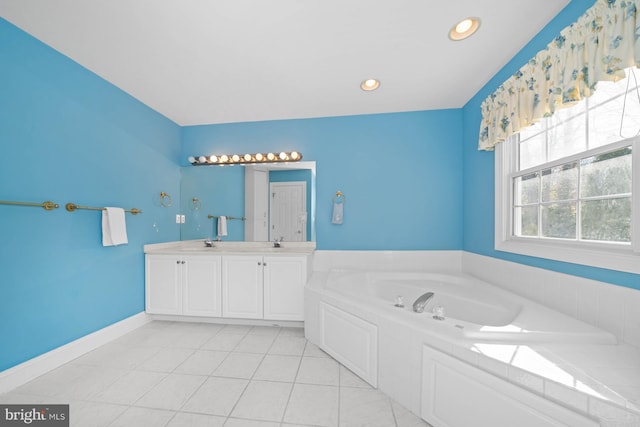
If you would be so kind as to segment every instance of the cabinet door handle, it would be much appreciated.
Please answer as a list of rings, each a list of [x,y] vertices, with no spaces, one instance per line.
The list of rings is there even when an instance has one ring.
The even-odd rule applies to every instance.
[[[267,266],[267,263],[265,262],[264,261],[263,266]]]
[[[181,263],[182,264],[186,264],[186,261],[183,260]]]
[[[177,260],[176,263],[179,264],[180,264],[180,260]]]
[[[259,266],[263,264],[260,262],[257,263]]]

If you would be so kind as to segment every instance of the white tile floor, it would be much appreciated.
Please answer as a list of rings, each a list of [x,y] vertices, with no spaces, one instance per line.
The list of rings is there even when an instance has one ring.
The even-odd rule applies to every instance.
[[[297,328],[205,324],[155,321],[113,342],[103,346],[0,397],[0,402],[28,404],[39,403],[70,403],[71,425],[77,427],[109,426],[138,427],[220,426],[233,427],[355,426],[408,427],[428,425],[384,394],[374,389],[304,338],[303,329]]]

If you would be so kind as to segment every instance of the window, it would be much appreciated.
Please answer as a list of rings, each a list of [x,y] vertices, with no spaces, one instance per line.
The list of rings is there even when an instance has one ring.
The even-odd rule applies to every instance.
[[[628,78],[617,82],[600,82],[594,95],[569,108],[561,110],[496,147],[496,249],[528,255],[637,273],[640,273],[640,135],[640,88],[634,74],[628,69]]]

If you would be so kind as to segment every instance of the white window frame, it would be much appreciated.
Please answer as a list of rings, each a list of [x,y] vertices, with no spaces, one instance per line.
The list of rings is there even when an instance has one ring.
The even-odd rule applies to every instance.
[[[630,245],[589,242],[567,241],[557,239],[536,239],[514,236],[513,229],[513,183],[510,175],[517,170],[517,134],[506,141],[495,146],[495,250],[542,258],[633,273],[640,274],[640,136],[626,141],[625,146],[632,145],[632,232]]]

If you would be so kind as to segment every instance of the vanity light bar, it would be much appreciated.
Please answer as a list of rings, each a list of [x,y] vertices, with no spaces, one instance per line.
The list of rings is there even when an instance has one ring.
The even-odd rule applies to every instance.
[[[289,162],[294,162],[302,160],[302,154],[293,150],[292,152],[281,152],[277,154],[270,152],[266,154],[261,153],[238,155],[240,154],[226,155],[197,156],[199,157],[191,156],[187,159],[193,166],[210,165],[221,165],[244,164],[266,163]]]

